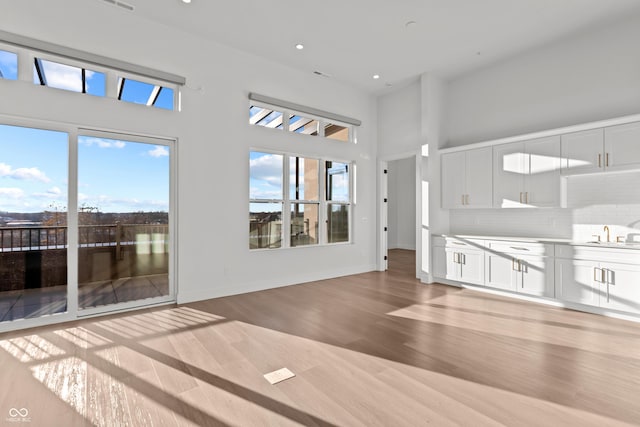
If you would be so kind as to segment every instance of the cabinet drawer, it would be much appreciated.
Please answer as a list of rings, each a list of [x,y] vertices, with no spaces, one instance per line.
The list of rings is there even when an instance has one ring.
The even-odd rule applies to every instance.
[[[627,264],[640,264],[640,250],[630,249],[608,248],[602,248],[587,246],[561,245],[555,245],[556,249],[556,257],[569,259],[584,260],[606,261],[617,262]]]
[[[523,255],[531,255],[554,256],[554,245],[550,244],[526,242],[510,241],[489,241],[487,244],[488,249],[495,252]]]
[[[485,240],[459,238],[446,237],[446,248],[458,248],[462,249],[463,248],[467,250],[471,249],[484,250],[485,248]]]

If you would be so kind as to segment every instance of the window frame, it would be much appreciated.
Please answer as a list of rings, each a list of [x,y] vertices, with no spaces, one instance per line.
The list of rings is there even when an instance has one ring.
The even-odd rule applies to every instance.
[[[260,153],[278,155],[282,156],[283,169],[282,186],[282,199],[253,199],[250,194],[251,178],[250,159],[248,165],[249,169],[247,174],[249,179],[248,188],[248,202],[249,206],[253,203],[282,203],[282,222],[280,239],[282,243],[278,248],[248,248],[249,252],[260,251],[267,251],[313,247],[343,245],[353,244],[353,210],[355,206],[355,161],[338,159],[312,155],[308,156],[298,153],[285,152],[255,147],[250,147],[248,155],[249,160],[252,153]],[[303,159],[311,159],[319,161],[318,174],[318,200],[298,199],[291,198],[290,189],[290,179],[291,175],[290,160],[297,157]],[[292,204],[318,204],[318,243],[309,245],[291,245],[291,222]],[[327,201],[325,173],[327,162],[345,163],[350,168],[348,188],[349,194],[348,201]],[[339,242],[328,242],[328,219],[327,208],[332,205],[348,206],[348,240]],[[246,241],[250,243],[250,236],[247,235]]]
[[[281,130],[288,133],[297,134],[315,137],[320,137],[325,140],[334,141],[338,143],[357,143],[356,132],[356,126],[334,119],[325,117],[315,114],[308,113],[298,110],[254,100],[249,99],[249,110],[253,107],[259,107],[282,113],[282,124],[277,127],[271,127],[255,123],[251,123],[251,115],[248,119],[248,125]],[[290,119],[295,116],[298,116],[318,122],[318,127],[317,134],[309,134],[298,132],[290,129],[291,122]],[[325,130],[328,125],[335,125],[343,127],[348,130],[348,137],[347,141],[325,136]]]

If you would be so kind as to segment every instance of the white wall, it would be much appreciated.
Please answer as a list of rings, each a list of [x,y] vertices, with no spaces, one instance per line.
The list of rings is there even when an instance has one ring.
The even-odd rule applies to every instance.
[[[638,52],[637,43],[640,38],[640,15],[636,15],[589,33],[580,34],[556,43],[542,47],[461,77],[449,83],[446,110],[446,129],[448,145],[455,146],[626,115],[640,113],[640,56]]]
[[[131,104],[40,87],[24,82],[0,81],[0,116],[31,118],[127,132],[178,138],[178,302],[185,302],[375,269],[375,184],[377,137],[375,100],[370,96],[331,80],[296,70],[140,19],[136,15],[97,1],[65,0],[57,2],[30,0],[13,3],[2,11],[0,26],[3,30],[186,76],[187,84],[182,93],[182,113],[161,111]],[[357,203],[353,210],[354,244],[334,246],[251,252],[248,248],[248,156],[250,147],[354,161],[357,168]],[[349,144],[248,126],[248,92],[254,92],[360,119],[363,124],[358,130],[358,144]]]
[[[415,154],[419,148],[421,143],[421,93],[420,82],[417,81],[378,98],[378,156],[382,159],[405,157],[406,154]]]
[[[389,227],[388,238],[388,248],[393,249],[397,248],[401,249],[416,250],[416,165],[415,156],[410,158],[395,160],[388,163],[388,223]]]

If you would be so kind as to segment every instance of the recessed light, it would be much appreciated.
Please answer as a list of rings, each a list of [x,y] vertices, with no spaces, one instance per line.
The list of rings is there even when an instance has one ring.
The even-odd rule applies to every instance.
[[[296,44],[295,46],[297,50],[301,50],[304,49],[304,45],[302,44]]]
[[[183,3],[187,4],[191,3],[191,0],[182,0]]]
[[[373,79],[377,79],[376,80],[380,78],[380,75],[376,74],[374,76],[373,74]]]

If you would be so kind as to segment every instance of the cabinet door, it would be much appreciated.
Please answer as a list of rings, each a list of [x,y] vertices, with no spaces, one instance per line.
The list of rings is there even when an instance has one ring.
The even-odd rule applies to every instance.
[[[555,286],[556,298],[566,301],[595,306],[599,306],[599,283],[594,280],[595,276],[599,275],[598,263],[587,261],[583,261],[568,259],[555,259]]]
[[[640,165],[640,121],[632,123],[605,128],[605,169],[610,170],[622,170],[636,168]]]
[[[567,134],[561,136],[561,173],[564,175],[572,175],[584,173],[590,173],[602,171],[604,167],[604,128],[595,129]]]
[[[495,208],[519,207],[525,206],[522,199],[523,191],[524,177],[526,173],[525,166],[525,159],[527,156],[524,151],[524,143],[502,144],[493,147],[494,163],[494,174],[493,185],[494,189],[493,198],[493,203]]]
[[[451,153],[443,154],[441,158],[441,178],[442,182],[441,189],[442,207],[446,209],[457,208],[463,207],[465,190],[465,174],[466,168],[465,164],[466,160],[465,152],[457,152]]]
[[[552,298],[555,297],[554,282],[554,259],[546,257],[521,257],[519,267],[521,271],[518,277],[517,292]]]
[[[527,173],[524,187],[525,195],[525,199],[527,206],[543,207],[560,207],[561,184],[560,175],[560,136],[552,136],[554,137],[542,138],[525,142],[525,148],[527,156],[524,160],[528,163],[525,167]]]
[[[640,266],[612,263],[603,263],[601,265],[605,272],[605,281],[600,286],[601,290],[600,303],[600,307],[630,312],[640,312]]]
[[[447,248],[445,249],[446,263],[446,273],[445,278],[451,280],[460,280],[460,265],[458,261],[459,258],[457,250]]]
[[[447,258],[444,246],[433,246],[433,276],[442,278],[446,277],[447,273]]]
[[[487,252],[485,256],[485,262],[486,286],[514,291],[516,290],[517,276],[517,263],[514,257],[508,254]]]
[[[491,147],[470,150],[466,152],[466,192],[467,196],[466,203],[466,207],[481,208],[491,208],[493,204],[493,187],[492,182],[493,178],[492,157],[492,151]]]
[[[461,255],[460,264],[460,275],[459,280],[467,283],[479,285],[484,285],[484,251],[464,251],[458,251]]]

